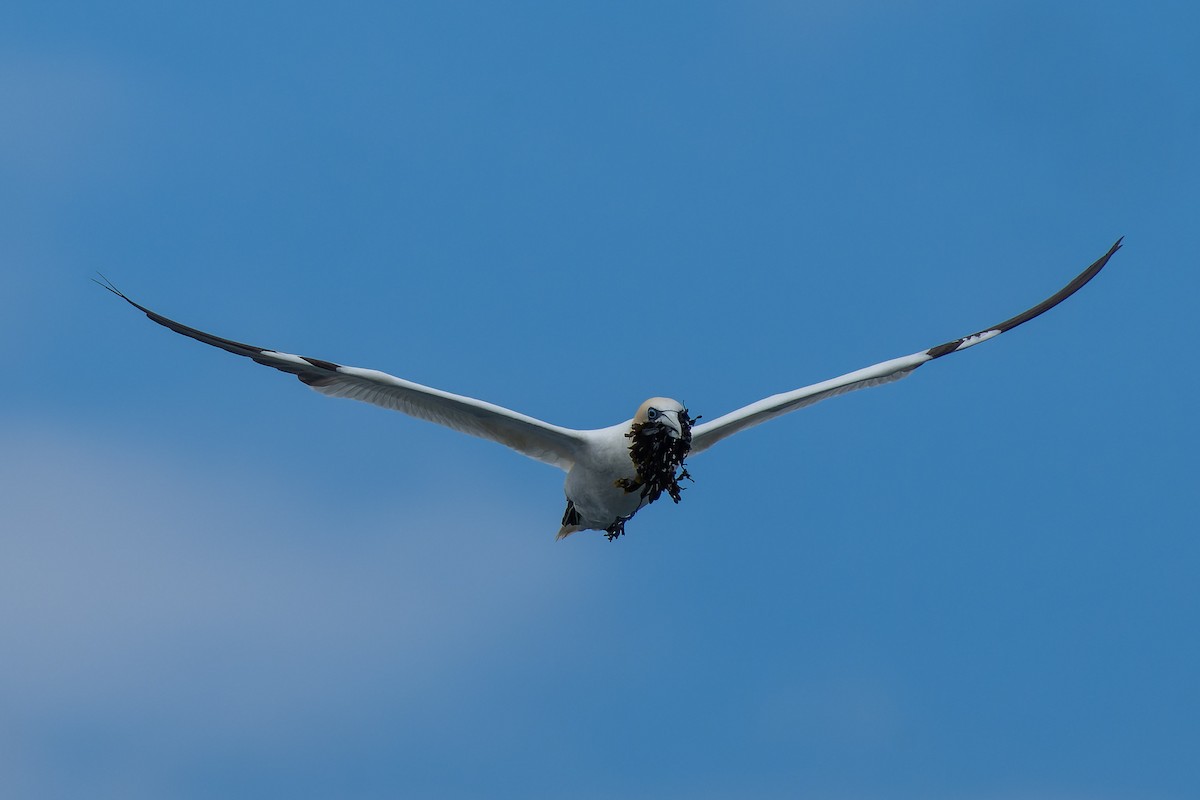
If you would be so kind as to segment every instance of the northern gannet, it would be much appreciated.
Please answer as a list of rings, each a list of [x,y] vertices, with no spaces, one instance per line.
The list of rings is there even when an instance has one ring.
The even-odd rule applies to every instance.
[[[322,394],[365,401],[505,445],[520,453],[564,470],[567,505],[557,539],[582,530],[601,530],[612,540],[624,533],[624,525],[641,508],[666,494],[678,504],[682,480],[690,478],[683,464],[687,456],[701,453],[728,436],[789,412],[855,390],[899,380],[929,361],[970,348],[1035,318],[1072,295],[1099,273],[1122,243],[1119,239],[1105,254],[1054,295],[1026,311],[989,328],[937,346],[761,400],[699,425],[680,402],[660,396],[643,401],[631,419],[603,429],[579,430],[554,425],[487,402],[428,387],[381,372],[273,350],[229,340],[175,322],[131,300],[103,276],[96,282],[147,315],[151,320],[185,336],[297,376],[299,380]]]

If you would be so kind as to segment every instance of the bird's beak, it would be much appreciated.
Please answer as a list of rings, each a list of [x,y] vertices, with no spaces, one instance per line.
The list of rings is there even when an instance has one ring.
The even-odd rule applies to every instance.
[[[660,418],[661,423],[671,437],[677,439],[682,438],[682,429],[679,421],[677,412],[664,412]]]

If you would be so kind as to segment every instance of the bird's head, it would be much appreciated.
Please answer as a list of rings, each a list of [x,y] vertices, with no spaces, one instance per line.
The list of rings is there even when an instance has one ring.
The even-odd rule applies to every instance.
[[[682,489],[678,480],[691,478],[682,464],[691,447],[693,421],[684,405],[670,398],[654,397],[641,404],[626,435],[630,439],[629,452],[636,471],[636,480],[628,482],[624,489],[628,492],[639,490],[647,502],[655,502],[664,491],[675,501],[679,502]]]
[[[685,407],[676,400],[662,397],[654,397],[643,402],[636,412],[633,421],[634,428],[648,435],[663,436],[690,442],[692,421]]]

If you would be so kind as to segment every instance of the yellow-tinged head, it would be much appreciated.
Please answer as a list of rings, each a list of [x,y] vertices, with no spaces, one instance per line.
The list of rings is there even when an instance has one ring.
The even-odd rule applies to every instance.
[[[689,423],[686,416],[686,409],[682,404],[675,400],[663,397],[653,397],[643,402],[637,411],[633,420],[634,424],[638,423],[659,426],[665,430],[668,435],[674,438],[680,438],[683,434],[685,425]]]

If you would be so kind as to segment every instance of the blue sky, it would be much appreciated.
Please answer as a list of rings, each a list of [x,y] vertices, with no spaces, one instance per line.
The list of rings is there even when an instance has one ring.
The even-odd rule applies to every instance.
[[[0,262],[3,266],[0,401],[0,793],[9,798],[485,797],[1172,800],[1200,792],[1200,613],[1194,338],[1200,123],[1200,15],[1190,3],[360,4],[344,10],[313,3],[49,3],[11,6],[0,28]],[[627,419],[645,396],[668,394],[710,419],[753,400],[940,343],[1008,317],[1056,290],[1123,234],[1127,245],[1095,281],[1044,318],[896,384],[830,401],[740,435],[692,460],[685,501],[645,509],[616,544],[593,532],[556,543],[562,474],[491,444],[368,406],[323,398],[285,376],[169,334],[89,282],[98,270],[136,299],[176,319],[247,342],[383,370],[577,428]]]

